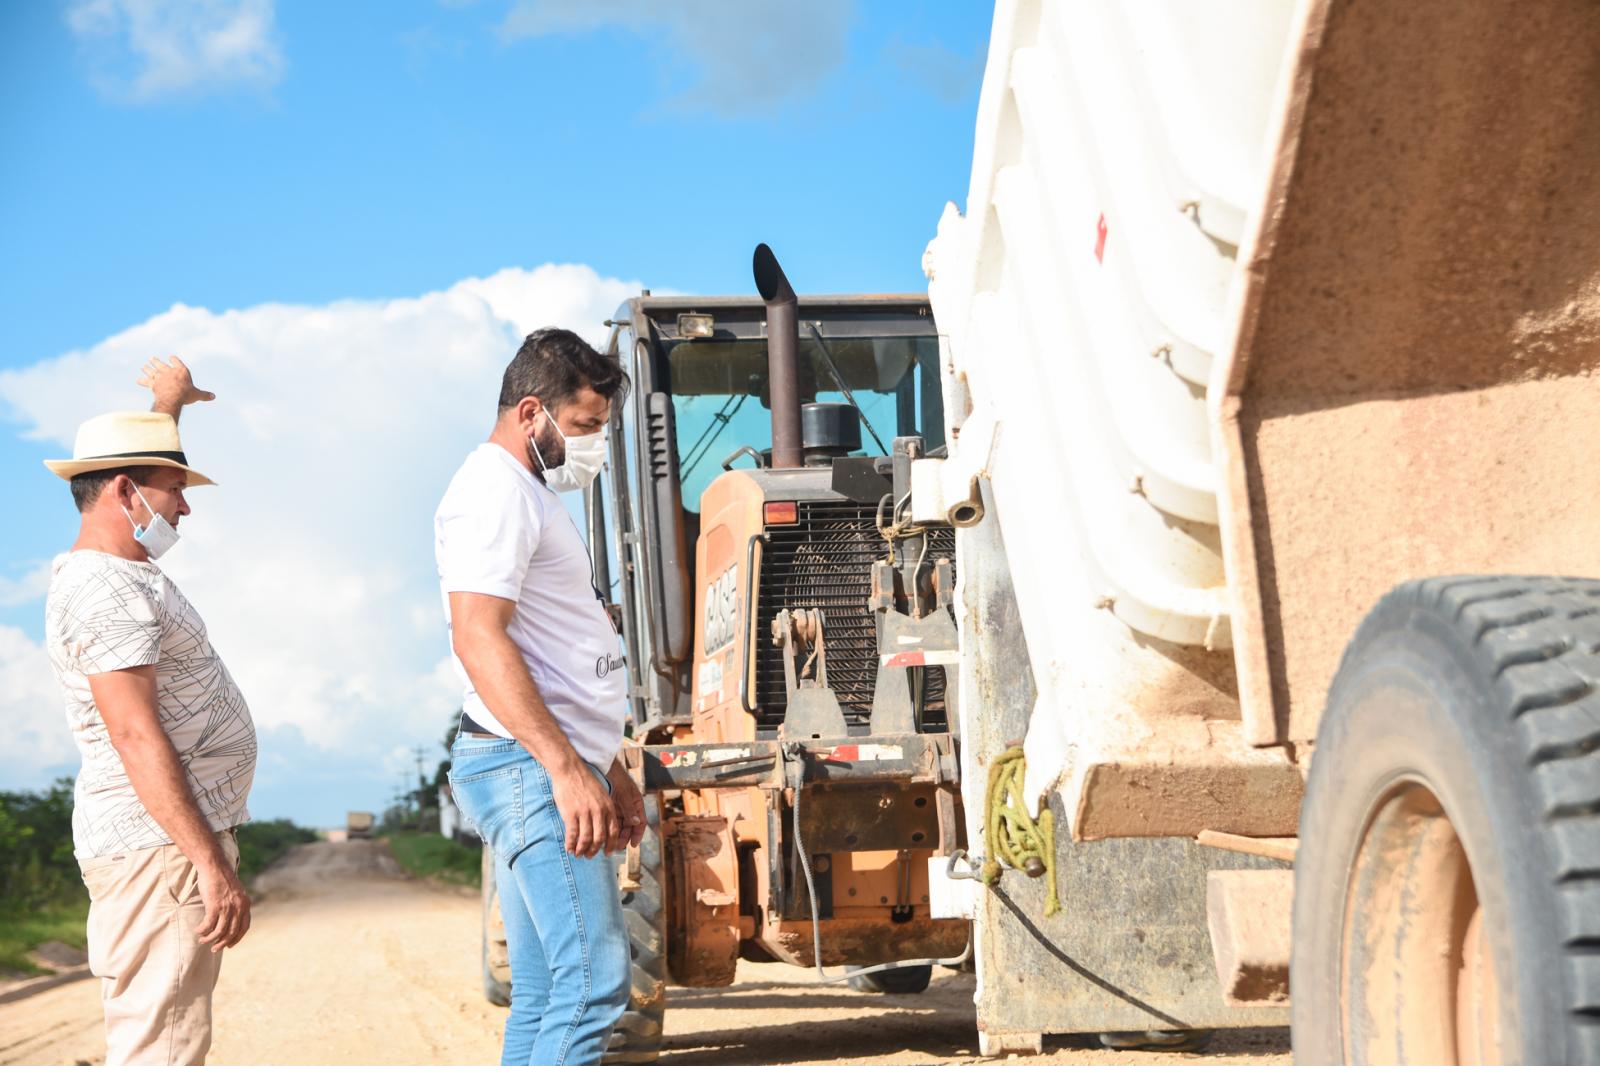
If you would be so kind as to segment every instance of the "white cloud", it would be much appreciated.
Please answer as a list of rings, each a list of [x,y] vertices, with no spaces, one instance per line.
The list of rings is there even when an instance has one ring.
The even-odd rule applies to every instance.
[[[285,63],[274,25],[274,0],[73,0],[66,11],[66,23],[83,48],[94,86],[110,98],[139,102],[190,92],[236,87],[267,89],[279,82]]]
[[[670,104],[702,108],[725,115],[749,115],[814,89],[843,64],[854,0],[812,0],[805,4],[771,0],[680,0],[671,4],[650,0],[515,0],[500,29],[505,39],[586,33],[614,26],[659,42],[659,64],[670,83],[683,89]]]
[[[47,590],[51,575],[51,564],[48,559],[26,564],[26,568],[19,576],[11,577],[0,575],[0,607],[12,607],[33,602],[42,598]]]
[[[78,422],[104,410],[146,407],[149,395],[132,384],[149,356],[179,354],[219,400],[187,409],[182,422],[183,444],[194,465],[219,483],[189,493],[193,513],[179,524],[183,540],[161,563],[199,610],[263,731],[296,728],[312,751],[368,754],[378,763],[397,746],[436,741],[461,695],[445,659],[446,641],[432,555],[432,513],[454,469],[492,427],[501,373],[523,335],[542,325],[563,325],[599,342],[603,320],[640,287],[575,265],[546,265],[534,270],[509,269],[416,298],[306,306],[271,304],[220,313],[179,305],[92,347],[0,375],[0,399],[37,439],[52,441],[68,454]],[[29,716],[43,684],[56,732],[66,737],[43,651],[0,628],[0,721]],[[36,734],[19,755],[8,734],[8,755],[42,762],[59,757],[59,745]]]
[[[0,748],[0,789],[43,786],[58,775],[76,773],[77,753],[65,723],[62,695],[55,683],[46,651],[15,626],[0,626],[0,728],[8,739]]]

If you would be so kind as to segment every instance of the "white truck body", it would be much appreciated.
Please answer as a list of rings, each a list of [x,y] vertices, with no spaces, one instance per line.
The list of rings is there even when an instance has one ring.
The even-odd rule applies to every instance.
[[[1600,345],[1600,131],[1592,101],[1600,69],[1600,9],[1579,0],[1372,5],[1349,0],[999,1],[982,92],[967,210],[947,209],[923,261],[941,340],[950,453],[913,476],[913,515],[956,523],[963,792],[973,862],[994,856],[986,831],[988,766],[1019,743],[1028,761],[1023,800],[1054,811],[1061,912],[1047,915],[1040,883],[1007,870],[994,886],[938,894],[975,918],[979,1024],[987,1051],[1037,1048],[1039,1032],[1142,1031],[1283,1023],[1291,938],[1292,855],[1302,872],[1358,841],[1298,831],[1306,768],[1337,668],[1360,622],[1391,589],[1419,578],[1495,574],[1600,574],[1599,507]],[[1249,954],[1285,979],[1252,992],[1218,978]],[[1294,913],[1296,959],[1312,957],[1298,931],[1343,922],[1348,904]],[[1342,991],[1309,1000],[1301,988],[1296,1020],[1339,1015]],[[1339,762],[1326,757],[1314,797],[1340,794]],[[1556,959],[1564,945],[1526,939],[1527,959]],[[1248,914],[1250,931],[1216,918]]]
[[[1156,826],[1159,835],[1215,828],[1266,835],[1292,833],[1297,799],[1293,769],[1279,753],[1251,751],[1242,738],[1231,651],[1231,603],[1218,526],[1218,476],[1206,403],[1209,380],[1230,337],[1230,307],[1242,284],[1236,251],[1267,184],[1273,105],[1288,66],[1293,8],[1282,2],[1049,3],[1001,0],[980,105],[967,212],[948,207],[925,259],[935,316],[947,342],[947,410],[960,435],[952,442],[948,484],[985,475],[1010,556],[1034,561],[1015,591],[1040,697],[1026,736],[1030,794],[1060,789],[1075,833],[1093,837],[1148,833],[1124,799],[1143,771],[1194,795],[1191,824]],[[967,633],[966,653],[980,661],[1004,634]],[[1125,777],[1098,806],[1089,778],[1098,773]]]

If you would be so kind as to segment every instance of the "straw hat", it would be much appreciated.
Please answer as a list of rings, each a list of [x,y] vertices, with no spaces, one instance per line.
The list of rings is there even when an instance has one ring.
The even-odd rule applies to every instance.
[[[179,438],[177,424],[170,415],[153,412],[112,412],[89,420],[80,425],[75,438],[73,459],[67,460],[44,460],[44,466],[66,481],[82,473],[133,466],[164,466],[184,470],[188,475],[187,487],[215,484],[211,480],[189,466]]]

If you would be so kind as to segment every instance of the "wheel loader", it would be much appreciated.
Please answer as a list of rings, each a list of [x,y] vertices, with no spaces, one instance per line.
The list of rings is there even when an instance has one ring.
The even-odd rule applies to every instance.
[[[619,863],[619,878],[634,963],[633,1000],[613,1036],[605,1062],[652,1062],[660,1045],[666,985],[728,986],[740,958],[850,969],[850,984],[862,991],[920,992],[936,962],[959,966],[968,956],[968,922],[930,916],[929,861],[956,851],[964,839],[954,730],[957,694],[945,672],[955,661],[953,525],[912,519],[908,511],[913,464],[945,447],[937,335],[925,295],[796,297],[774,254],[762,244],[752,266],[759,297],[638,296],[614,314],[605,353],[623,364],[636,386],[610,423],[610,466],[584,497],[597,590],[609,591],[625,642],[632,723],[624,758],[647,797],[648,833]],[[483,972],[489,999],[508,1003],[511,978],[485,852]]]

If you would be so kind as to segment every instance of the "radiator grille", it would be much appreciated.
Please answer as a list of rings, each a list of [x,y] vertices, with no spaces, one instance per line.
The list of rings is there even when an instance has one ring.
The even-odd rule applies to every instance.
[[[800,501],[798,525],[767,528],[768,543],[762,553],[758,605],[756,703],[759,730],[776,730],[784,718],[786,699],[781,650],[771,646],[772,621],[782,608],[820,608],[824,613],[829,682],[837,694],[852,734],[868,732],[878,661],[875,621],[869,606],[871,565],[885,556],[886,546],[875,525],[876,507],[847,501]],[[947,731],[942,669],[926,670],[927,695],[923,719],[925,731]],[[954,557],[954,530],[946,527],[931,531],[927,558]]]

